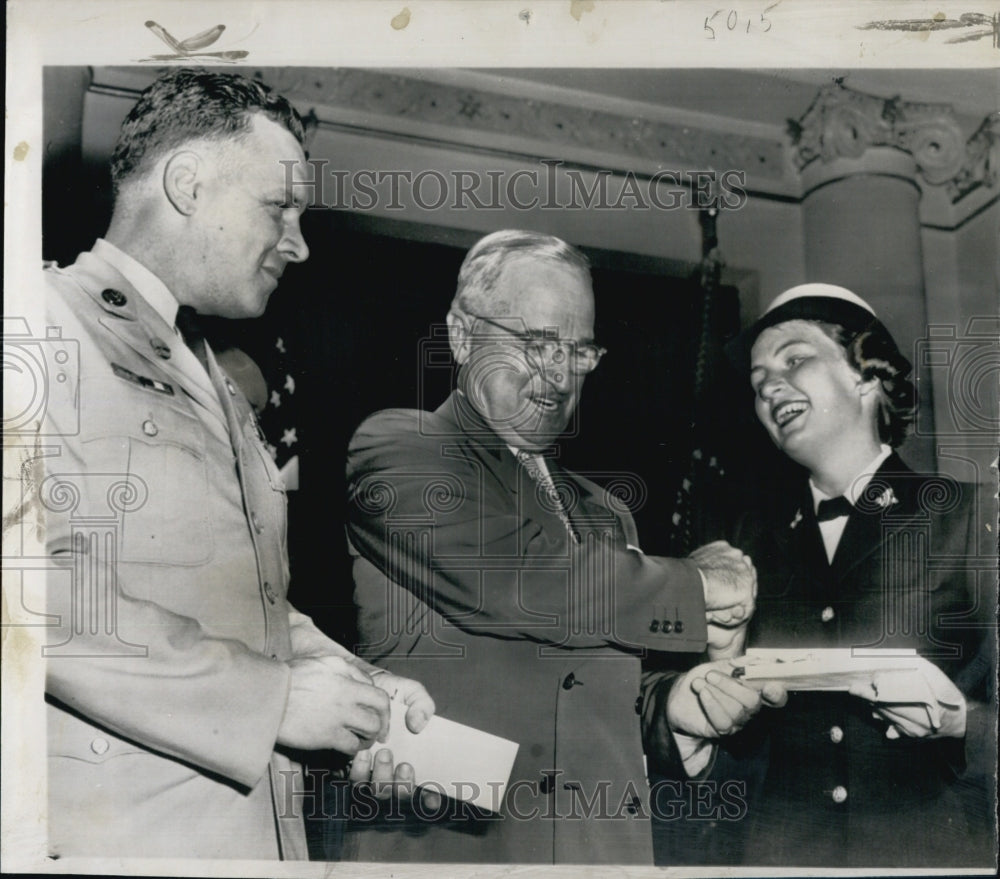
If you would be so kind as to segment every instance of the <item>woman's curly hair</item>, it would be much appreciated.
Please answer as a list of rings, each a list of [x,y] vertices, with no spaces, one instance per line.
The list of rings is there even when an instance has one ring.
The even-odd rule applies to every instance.
[[[911,429],[916,409],[916,389],[908,377],[912,369],[910,362],[903,355],[886,329],[878,322],[858,332],[851,332],[838,324],[819,322],[825,333],[844,348],[848,363],[866,382],[877,377],[880,385],[878,416],[878,430],[881,441],[894,448],[900,446]]]

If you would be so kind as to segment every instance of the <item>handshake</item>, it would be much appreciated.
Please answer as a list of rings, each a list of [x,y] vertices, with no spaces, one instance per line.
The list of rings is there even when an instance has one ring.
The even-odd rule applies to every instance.
[[[757,592],[757,575],[751,558],[721,539],[701,547],[691,553],[690,558],[698,567],[703,579],[708,630],[708,655],[711,660],[732,658],[740,654],[745,644],[747,625],[754,612]]]

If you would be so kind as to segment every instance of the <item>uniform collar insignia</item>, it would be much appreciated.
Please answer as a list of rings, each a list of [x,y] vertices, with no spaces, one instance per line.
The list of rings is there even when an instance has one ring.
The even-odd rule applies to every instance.
[[[891,487],[886,487],[876,500],[876,504],[882,509],[885,510],[894,505],[899,503],[899,501],[896,497]]]

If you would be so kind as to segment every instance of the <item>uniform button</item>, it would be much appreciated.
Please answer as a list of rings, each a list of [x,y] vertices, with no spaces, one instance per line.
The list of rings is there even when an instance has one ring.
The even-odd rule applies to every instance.
[[[236,390],[231,380],[227,379],[225,383],[227,389],[231,396],[236,396]]]
[[[142,427],[143,433],[151,437],[158,435],[158,428],[154,421],[148,419],[143,422]]]
[[[843,786],[837,785],[831,793],[832,798],[834,802],[839,804],[845,802],[848,796],[847,789]]]
[[[676,620],[674,623],[674,632],[680,635],[683,631],[683,622],[680,620]]]
[[[582,682],[576,680],[574,674],[570,672],[564,679],[562,683],[562,687],[567,690],[571,690],[575,685],[582,685]]]
[[[844,739],[844,733],[841,727],[835,725],[830,728],[829,732],[830,740],[835,744],[839,744]]]
[[[277,597],[275,593],[268,582],[263,583],[263,590],[268,600],[272,605],[276,603]]]
[[[109,304],[116,307],[123,307],[127,302],[127,297],[119,291],[111,288],[107,288],[102,291],[101,296],[104,301]]]
[[[90,744],[91,751],[98,755],[103,755],[109,750],[110,744],[105,738],[95,738]]]
[[[251,512],[251,521],[255,531],[259,534],[262,533],[263,529],[255,512]]]
[[[661,631],[665,634],[670,634],[673,629],[673,623],[669,620],[663,620],[661,623]]]
[[[835,616],[835,610],[830,606],[826,606],[828,607],[823,608],[820,615],[821,621],[825,623],[833,620]]]
[[[152,337],[150,341],[151,346],[159,357],[163,359],[169,359],[171,356],[171,350],[168,344],[158,337]]]
[[[650,624],[649,628],[650,632],[656,633],[659,629],[659,620],[653,619]]]

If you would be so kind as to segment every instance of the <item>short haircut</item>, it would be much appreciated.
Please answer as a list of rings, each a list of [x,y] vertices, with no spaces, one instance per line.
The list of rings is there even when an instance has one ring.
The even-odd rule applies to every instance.
[[[506,316],[510,314],[511,303],[502,300],[496,292],[496,283],[505,265],[512,260],[524,257],[551,260],[574,268],[589,278],[590,262],[581,251],[561,239],[548,234],[522,230],[501,230],[482,238],[468,252],[459,271],[457,289],[450,308],[469,314],[487,317]]]
[[[165,153],[189,141],[198,139],[239,141],[246,138],[250,132],[254,115],[258,113],[286,128],[304,146],[304,128],[301,118],[288,100],[262,84],[235,74],[183,68],[163,75],[144,90],[124,121],[111,160],[111,176],[116,198],[123,183],[147,170]]]
[[[878,427],[880,440],[894,448],[900,446],[908,434],[915,416],[916,402],[916,388],[908,378],[912,365],[902,354],[889,332],[876,320],[870,326],[857,332],[846,330],[842,325],[816,321],[822,330],[844,349],[848,364],[866,381],[878,378],[880,386],[878,414]]]

